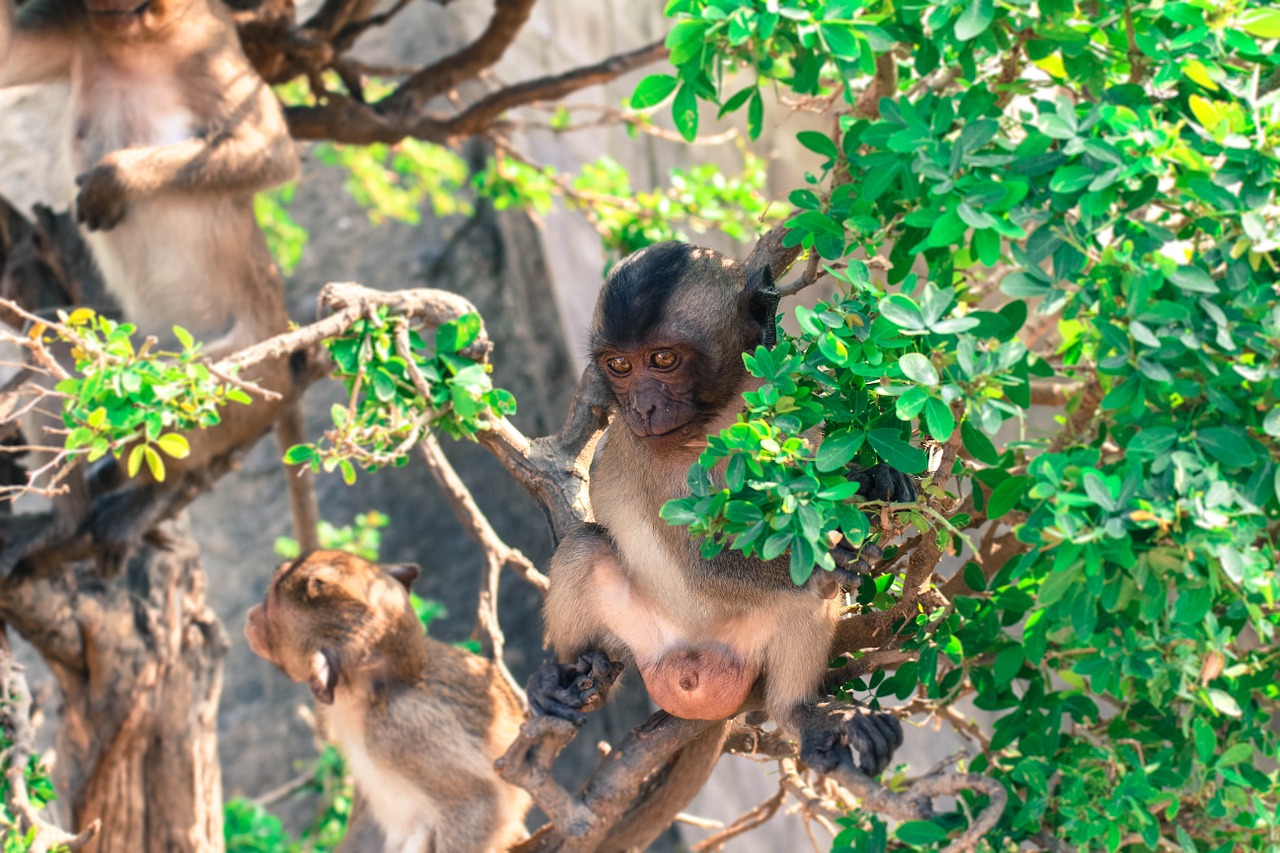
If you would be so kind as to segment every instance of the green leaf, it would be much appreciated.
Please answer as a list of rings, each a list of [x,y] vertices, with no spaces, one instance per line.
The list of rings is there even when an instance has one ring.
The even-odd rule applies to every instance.
[[[917,845],[933,844],[944,840],[948,837],[946,831],[936,823],[929,821],[909,821],[900,825],[896,831],[897,838],[906,844]]]
[[[823,22],[818,25],[818,30],[827,46],[834,56],[844,59],[855,59],[860,55],[861,51],[857,35],[851,27],[845,24]]]
[[[764,516],[760,509],[756,505],[744,500],[732,500],[725,506],[724,514],[727,519],[733,522],[748,525],[762,520]]]
[[[1215,765],[1219,768],[1232,766],[1248,760],[1254,754],[1254,747],[1251,743],[1237,743],[1226,749],[1219,758]]]
[[[456,320],[445,323],[438,327],[436,331],[436,347],[438,352],[451,354],[460,352],[473,344],[478,338],[482,328],[480,316],[476,313],[470,312],[463,315]]]
[[[925,405],[925,421],[931,436],[938,441],[947,441],[953,433],[956,426],[956,422],[950,407],[939,399],[930,397]]]
[[[698,113],[696,92],[693,86],[688,83],[683,83],[678,90],[672,105],[672,115],[674,124],[685,140],[691,142],[696,138],[699,120]]]
[[[977,563],[970,561],[965,564],[962,577],[967,587],[974,592],[983,592],[986,588],[986,578],[981,568]]]
[[[293,465],[305,463],[311,460],[315,455],[315,447],[305,444],[298,444],[290,447],[283,456],[283,462],[289,465]]]
[[[901,472],[909,474],[923,473],[927,466],[927,455],[922,449],[914,447],[902,439],[898,428],[873,429],[867,435],[867,439],[879,457],[887,464]]]
[[[992,492],[987,503],[987,518],[992,519],[1000,518],[1013,508],[1033,482],[1033,477],[1023,475],[1010,477],[1001,482]]]
[[[175,325],[173,331],[175,336],[184,349],[191,349],[194,345],[194,340],[191,334],[183,327]]]
[[[1216,294],[1220,291],[1207,272],[1197,267],[1191,266],[1180,266],[1169,275],[1169,279],[1179,288],[1186,291],[1210,294]]]
[[[842,469],[850,463],[866,441],[867,433],[860,431],[842,430],[825,436],[815,456],[815,464],[819,472],[826,473]]]
[[[1196,750],[1201,762],[1207,764],[1212,760],[1216,745],[1216,736],[1211,725],[1199,716],[1193,720],[1192,727]]]
[[[797,134],[797,140],[806,148],[832,160],[838,159],[839,151],[832,139],[826,134],[814,131],[802,131]]]
[[[1007,647],[1000,651],[996,658],[993,668],[995,683],[1000,687],[1006,687],[1016,675],[1025,660],[1025,655],[1021,647],[1015,645]]]
[[[655,106],[666,100],[674,91],[678,83],[677,77],[667,74],[653,74],[647,76],[640,81],[632,95],[630,105],[633,109],[642,110]]]
[[[955,29],[956,38],[961,41],[970,41],[985,32],[992,22],[994,15],[994,0],[972,0],[960,15],[956,22]]]
[[[759,89],[757,88],[752,94],[748,106],[748,137],[753,141],[759,138],[762,129],[763,117],[763,100]]]
[[[1237,469],[1254,464],[1256,457],[1245,432],[1237,427],[1208,427],[1197,431],[1196,438],[1198,443],[1209,455],[1228,468]]]
[[[969,421],[965,420],[961,424],[962,444],[974,458],[989,465],[996,465],[999,461],[999,454],[990,439]]]
[[[918,353],[908,353],[899,358],[899,367],[908,378],[921,385],[933,386],[939,384],[940,376],[926,355]]]
[[[1266,39],[1273,39],[1280,38],[1280,9],[1272,8],[1252,8],[1246,10],[1239,15],[1237,21],[1240,28],[1251,35]]]

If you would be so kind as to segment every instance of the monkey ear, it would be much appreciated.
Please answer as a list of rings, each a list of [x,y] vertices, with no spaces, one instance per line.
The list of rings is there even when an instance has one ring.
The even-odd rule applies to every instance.
[[[404,563],[384,566],[385,570],[404,586],[407,591],[411,591],[413,582],[419,577],[421,569],[415,564],[411,563]]]
[[[333,654],[327,650],[318,650],[312,656],[312,669],[308,682],[311,691],[315,699],[322,704],[332,705],[334,701],[334,692],[339,676],[339,669],[338,662]]]
[[[739,301],[745,324],[748,328],[754,327],[758,332],[758,337],[748,334],[747,349],[753,349],[759,343],[770,349],[777,343],[776,317],[780,294],[775,286],[770,266],[765,262],[748,271],[746,284]]]

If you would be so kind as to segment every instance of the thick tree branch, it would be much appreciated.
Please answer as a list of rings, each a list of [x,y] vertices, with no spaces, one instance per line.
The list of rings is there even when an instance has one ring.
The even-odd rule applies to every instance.
[[[645,47],[557,75],[547,76],[499,89],[452,116],[443,116],[406,110],[405,101],[396,99],[399,91],[372,105],[332,93],[325,104],[305,107],[291,107],[286,110],[291,133],[296,139],[322,139],[355,144],[394,143],[410,137],[445,144],[462,137],[484,134],[510,109],[538,102],[561,99],[575,91],[607,82],[633,70],[664,58],[668,51],[660,41]]]
[[[425,67],[410,77],[380,105],[382,113],[407,119],[418,114],[423,107],[434,98],[453,89],[463,82],[474,78],[482,71],[495,65],[506,52],[528,19],[536,0],[496,0],[493,15],[484,33],[474,42],[461,50]]]

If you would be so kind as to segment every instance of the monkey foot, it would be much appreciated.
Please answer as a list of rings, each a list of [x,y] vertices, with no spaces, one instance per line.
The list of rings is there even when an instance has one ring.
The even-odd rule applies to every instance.
[[[527,694],[530,705],[536,713],[562,718],[580,726],[587,720],[583,711],[594,710],[604,703],[608,689],[616,680],[623,668],[622,663],[612,662],[602,651],[589,651],[580,656],[577,662],[572,664],[547,663],[534,673],[527,686]]]
[[[812,709],[802,727],[800,745],[800,759],[809,767],[824,773],[832,771],[842,763],[851,759],[854,767],[868,776],[876,776],[888,766],[896,749],[903,743],[903,729],[897,718],[859,705],[837,702],[822,702]]]
[[[909,476],[885,464],[881,463],[867,468],[852,467],[846,475],[847,479],[859,484],[857,499],[862,500],[874,500],[898,502],[915,502],[918,496],[914,483]]]

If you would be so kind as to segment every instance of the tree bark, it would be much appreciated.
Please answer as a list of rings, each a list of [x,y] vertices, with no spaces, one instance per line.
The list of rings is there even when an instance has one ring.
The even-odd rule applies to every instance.
[[[55,774],[63,810],[76,828],[101,819],[101,830],[85,850],[100,853],[198,853],[222,850],[221,778],[217,755],[216,712],[221,689],[222,661],[228,647],[227,635],[206,601],[206,579],[198,552],[181,519],[157,527],[158,536],[141,546],[118,577],[103,579],[91,562],[30,567],[0,582],[0,613],[46,660],[60,685],[63,702],[56,739],[57,759]]]

